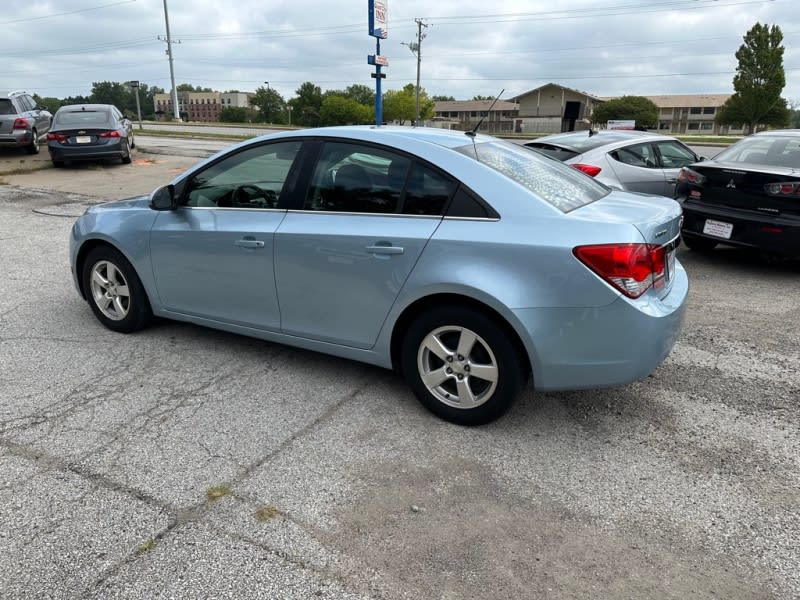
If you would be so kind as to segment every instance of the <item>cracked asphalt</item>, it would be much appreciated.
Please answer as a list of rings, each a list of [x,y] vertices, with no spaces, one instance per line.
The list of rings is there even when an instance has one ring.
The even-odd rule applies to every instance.
[[[140,334],[125,336],[103,329],[72,287],[67,256],[69,228],[87,204],[150,190],[193,163],[197,157],[140,153],[132,166],[88,166],[0,176],[0,344],[0,588],[3,598],[306,598],[359,599],[658,598],[797,599],[800,589],[800,263],[773,264],[732,249],[704,255],[678,250],[691,279],[690,305],[683,335],[667,361],[648,379],[619,389],[550,394],[527,391],[511,413],[488,427],[465,429],[439,421],[422,409],[397,375],[377,368],[185,324],[162,321]]]

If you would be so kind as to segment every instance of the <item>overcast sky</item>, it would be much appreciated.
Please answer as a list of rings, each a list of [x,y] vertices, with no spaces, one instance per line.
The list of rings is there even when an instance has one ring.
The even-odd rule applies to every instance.
[[[784,35],[786,80],[783,97],[800,101],[800,11],[796,0],[546,0],[437,0],[388,0],[389,34],[381,43],[381,54],[390,60],[383,89],[398,89],[416,79],[416,59],[405,43],[416,42],[417,18],[427,23],[422,48],[421,84],[429,93],[470,100],[476,94],[495,96],[504,88],[504,99],[552,82],[601,96],[629,94],[642,95],[712,93],[732,93],[732,80],[737,63],[734,55],[747,31],[757,22],[780,25]],[[252,91],[267,82],[288,100],[301,83],[310,81],[325,89],[340,89],[354,83],[375,87],[365,56],[375,53],[375,39],[367,33],[367,0],[167,0],[172,38],[181,42],[173,47],[176,82],[224,90]],[[93,82],[137,80],[170,89],[170,77],[165,42],[164,0],[3,0],[0,9],[0,54],[3,58],[0,89],[24,89],[45,96],[89,95]]]

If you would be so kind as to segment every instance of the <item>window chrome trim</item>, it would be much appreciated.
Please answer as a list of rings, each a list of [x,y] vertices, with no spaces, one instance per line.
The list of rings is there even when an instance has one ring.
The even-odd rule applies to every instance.
[[[315,214],[322,215],[338,215],[361,216],[381,217],[404,218],[432,219],[443,220],[443,215],[420,215],[396,213],[353,212],[345,211],[307,210],[309,209],[289,209],[289,213]]]
[[[277,212],[287,212],[287,209],[275,208],[231,207],[205,206],[200,207],[183,205],[178,207],[178,209],[205,210],[241,211],[257,211],[262,212],[266,211]]]

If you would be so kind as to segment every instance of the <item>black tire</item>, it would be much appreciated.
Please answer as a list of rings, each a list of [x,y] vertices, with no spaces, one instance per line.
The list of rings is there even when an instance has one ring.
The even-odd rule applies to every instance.
[[[33,129],[32,132],[32,140],[30,144],[24,148],[28,154],[38,154],[40,150],[40,144],[37,130]]]
[[[513,405],[525,383],[527,370],[523,366],[523,360],[508,331],[478,310],[461,306],[441,306],[423,313],[408,328],[401,349],[401,365],[406,380],[421,403],[440,418],[461,425],[482,425],[497,419]],[[438,341],[442,349],[435,355],[424,341],[432,336]],[[469,346],[469,354],[460,355],[458,345],[473,337],[475,342]],[[475,375],[478,364],[482,373],[494,377],[494,382]],[[424,374],[428,376],[427,384],[423,379]]]
[[[61,168],[65,166],[65,165],[64,161],[54,160],[52,162],[54,168]]]
[[[103,325],[112,330],[123,333],[131,333],[145,328],[152,319],[152,313],[148,298],[139,278],[129,261],[115,248],[104,245],[91,250],[85,260],[82,269],[82,279],[85,295],[94,314]]]
[[[711,239],[692,235],[682,234],[682,242],[692,251],[705,253],[710,252],[717,246],[718,242]]]
[[[131,164],[132,160],[132,154],[131,156],[132,148],[132,138],[126,138],[127,153],[121,157],[122,164]]]

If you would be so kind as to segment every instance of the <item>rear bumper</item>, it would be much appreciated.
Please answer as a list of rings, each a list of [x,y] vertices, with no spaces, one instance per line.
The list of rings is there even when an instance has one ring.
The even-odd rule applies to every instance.
[[[535,388],[544,391],[587,389],[624,385],[648,376],[660,365],[669,353],[680,334],[685,313],[689,287],[687,273],[677,261],[671,291],[661,300],[647,294],[645,299],[631,300],[621,297],[605,307],[587,308],[547,308],[515,310],[515,314],[530,335],[529,339]]]
[[[723,208],[701,207],[694,205],[690,202],[683,202],[684,219],[682,233],[713,240],[719,243],[742,247],[756,248],[766,252],[791,256],[800,256],[800,218],[790,218],[765,214],[749,214],[738,211],[727,210]],[[733,225],[730,238],[724,238],[706,234],[702,232],[708,218]]]
[[[110,143],[95,145],[87,145],[83,146],[75,145],[65,145],[58,142],[48,142],[48,149],[51,159],[55,161],[82,160],[89,160],[111,158],[121,158],[127,155],[127,144],[121,139],[115,139]]]
[[[4,134],[0,135],[0,147],[13,148],[27,146],[31,144],[32,140],[32,135],[31,131],[25,130],[16,130],[9,134]]]

